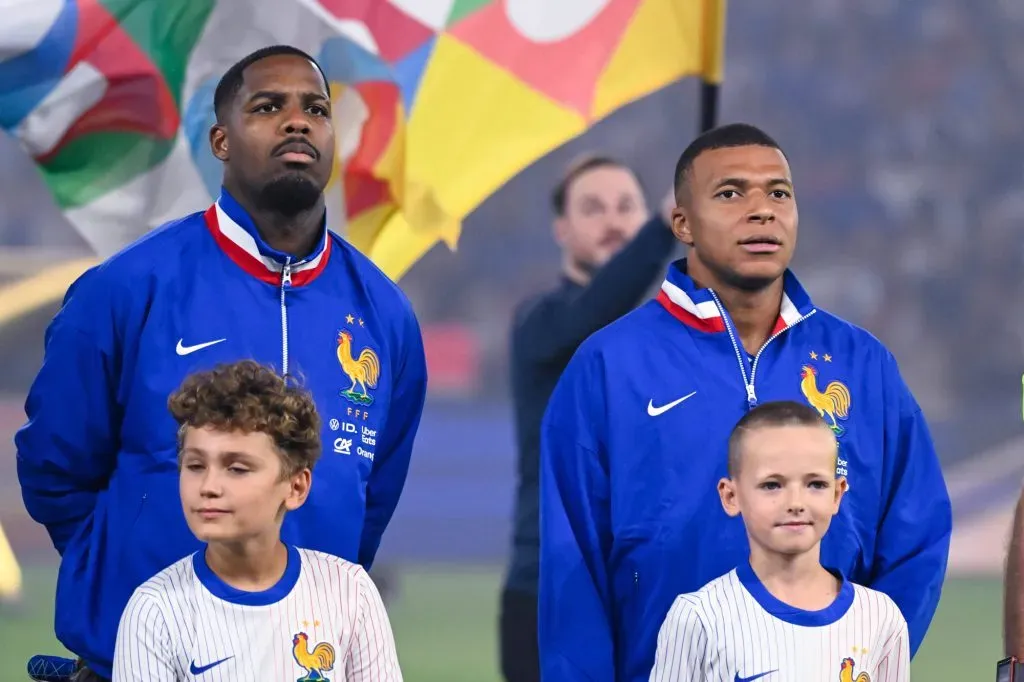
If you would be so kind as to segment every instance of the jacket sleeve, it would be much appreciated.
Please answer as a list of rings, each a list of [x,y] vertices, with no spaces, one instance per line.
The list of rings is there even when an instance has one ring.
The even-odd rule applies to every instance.
[[[666,264],[676,243],[673,234],[661,217],[657,216],[650,219],[631,242],[623,248],[597,272],[587,286],[571,302],[555,305],[545,302],[524,313],[517,325],[519,344],[532,361],[564,364],[587,337],[632,310],[657,279],[664,276]]]
[[[408,310],[400,350],[401,355],[392,366],[399,368],[392,383],[391,401],[383,435],[379,441],[366,491],[366,512],[359,553],[359,563],[368,571],[371,567],[383,533],[392,518],[407,477],[414,440],[420,421],[426,396],[427,376],[425,355],[420,327],[410,306]]]
[[[25,405],[27,421],[15,436],[18,475],[25,506],[32,518],[45,526],[57,551],[62,554],[71,539],[93,511],[99,491],[105,488],[115,465],[120,418],[116,400],[116,379],[119,369],[114,313],[109,303],[110,295],[90,270],[72,285],[59,312],[45,333],[43,363],[29,391]]]
[[[584,356],[586,345],[567,366],[548,404],[541,433],[539,612],[539,647],[542,678],[563,681],[612,682],[615,678],[610,592],[607,562],[611,543],[609,474],[601,436],[603,404],[601,379],[588,365],[598,364]]]
[[[883,479],[885,483],[882,513],[870,586],[890,596],[900,609],[908,625],[911,655],[915,654],[923,640],[937,607],[946,570],[952,530],[952,515],[949,495],[927,424],[920,408],[901,377],[894,358],[890,354],[886,360],[886,422],[884,442]]]

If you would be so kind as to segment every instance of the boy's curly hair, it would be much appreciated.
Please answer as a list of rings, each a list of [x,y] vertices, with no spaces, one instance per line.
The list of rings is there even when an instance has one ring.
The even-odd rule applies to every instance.
[[[243,360],[235,363],[218,365],[213,370],[190,374],[168,400],[169,410],[178,424],[178,446],[180,454],[187,429],[210,426],[220,431],[260,432],[270,436],[281,458],[283,479],[289,477],[305,468],[312,468],[321,454],[320,432],[321,421],[314,402],[310,394],[261,364],[251,360]]]

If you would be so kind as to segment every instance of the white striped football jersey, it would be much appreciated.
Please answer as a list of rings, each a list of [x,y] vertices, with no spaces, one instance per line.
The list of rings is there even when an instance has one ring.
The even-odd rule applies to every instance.
[[[833,604],[819,611],[804,611],[788,605],[773,597],[758,579],[748,563],[693,592],[678,596],[659,630],[655,663],[650,676],[650,682],[873,682],[904,682],[909,679],[909,639],[905,619],[893,601],[886,594],[844,581]]]
[[[242,679],[275,682],[402,682],[392,630],[380,595],[366,571],[360,566],[321,552],[289,547],[287,568],[280,582],[263,592],[244,592],[227,585],[210,570],[202,550],[173,564],[137,588],[122,614],[117,635],[113,669],[113,682],[237,682]]]

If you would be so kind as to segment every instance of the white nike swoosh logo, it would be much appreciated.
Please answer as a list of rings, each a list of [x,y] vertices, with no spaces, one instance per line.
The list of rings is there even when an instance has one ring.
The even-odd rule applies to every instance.
[[[185,356],[195,352],[222,342],[226,340],[225,338],[215,340],[191,346],[187,346],[183,345],[183,339],[179,339],[176,348],[177,355],[181,356]]]
[[[661,415],[676,406],[688,399],[696,394],[696,390],[694,392],[662,406],[655,407],[652,400],[648,402],[647,413],[652,417]]]

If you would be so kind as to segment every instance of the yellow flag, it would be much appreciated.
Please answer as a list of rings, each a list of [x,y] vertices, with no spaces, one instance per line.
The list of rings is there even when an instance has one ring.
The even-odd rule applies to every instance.
[[[716,85],[722,78],[726,0],[610,0],[581,3],[560,3],[543,0],[456,2],[447,16],[396,17],[386,26],[374,17],[387,2],[379,0],[340,13],[340,18],[363,21],[376,42],[377,54],[360,53],[366,60],[324,60],[323,67],[333,85],[337,111],[353,112],[358,99],[362,113],[359,144],[340,158],[331,189],[345,208],[351,241],[368,255],[389,275],[397,280],[437,242],[456,247],[463,219],[519,171],[621,107],[690,75]]]
[[[12,549],[0,525],[0,600],[12,600],[20,597],[22,586],[22,572]]]

